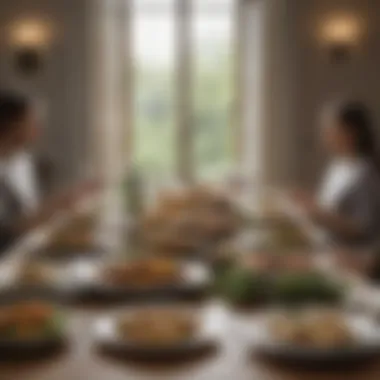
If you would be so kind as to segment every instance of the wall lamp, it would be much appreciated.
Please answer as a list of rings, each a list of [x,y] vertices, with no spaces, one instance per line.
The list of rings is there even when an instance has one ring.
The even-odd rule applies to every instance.
[[[12,55],[14,69],[21,75],[30,77],[39,73],[44,67],[47,49],[49,48],[52,40],[52,31],[50,26],[45,20],[20,20],[11,25],[9,35],[13,56]]]
[[[350,59],[355,48],[360,42],[363,32],[363,26],[360,19],[351,15],[338,15],[324,19],[321,25],[320,35],[322,42],[327,48],[329,56],[332,62],[344,62]]]

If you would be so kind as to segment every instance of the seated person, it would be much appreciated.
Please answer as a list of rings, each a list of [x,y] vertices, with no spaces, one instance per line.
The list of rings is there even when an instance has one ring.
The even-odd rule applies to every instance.
[[[28,152],[38,137],[39,127],[39,122],[32,103],[22,96],[8,92],[0,92],[0,252],[4,251],[19,237],[31,229],[45,222],[58,211],[72,206],[84,196],[95,189],[94,183],[85,183],[79,184],[68,190],[55,195],[49,199],[42,201],[39,198],[37,183],[32,157]]]
[[[329,109],[325,116],[322,131],[323,142],[330,156],[330,162],[324,178],[318,195],[314,196],[302,191],[295,192],[295,200],[311,219],[324,230],[328,238],[341,252],[352,252],[342,259],[352,265],[365,268],[367,272],[373,272],[379,251],[380,245],[380,169],[377,154],[376,138],[372,123],[371,116],[365,106],[359,103],[348,103]]]

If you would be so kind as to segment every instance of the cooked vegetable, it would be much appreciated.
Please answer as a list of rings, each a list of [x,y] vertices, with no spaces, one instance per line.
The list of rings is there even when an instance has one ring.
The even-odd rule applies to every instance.
[[[44,335],[48,337],[57,337],[61,336],[63,331],[65,322],[65,318],[63,314],[55,311],[54,315],[47,323],[44,330]]]
[[[338,303],[343,300],[344,294],[344,288],[341,284],[318,272],[291,272],[272,274],[264,272],[253,271],[252,269],[235,266],[218,272],[216,276],[215,286],[217,293],[233,304],[255,304],[265,302],[279,303],[289,305],[297,305],[314,303],[333,304]]]
[[[62,332],[62,326],[63,322],[62,317],[52,306],[46,304],[30,302],[31,303],[25,303],[2,307],[0,311],[0,339],[13,339],[20,340],[40,338],[49,338],[59,336]]]
[[[260,303],[267,300],[270,288],[270,283],[268,277],[261,274],[255,273],[248,269],[237,267],[228,269],[223,273],[216,277],[216,288],[219,294],[220,294],[227,300],[234,304],[253,304]]]
[[[274,281],[273,296],[276,301],[282,303],[289,304],[312,303],[316,302],[329,303],[335,303],[341,301],[344,295],[343,287],[341,285],[322,274],[315,272],[303,273],[290,273],[278,276]]]

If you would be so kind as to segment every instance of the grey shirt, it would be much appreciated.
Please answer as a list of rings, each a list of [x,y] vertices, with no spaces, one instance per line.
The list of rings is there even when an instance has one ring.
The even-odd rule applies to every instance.
[[[21,217],[29,214],[35,211],[38,205],[37,189],[34,172],[34,164],[32,156],[24,151],[7,159],[3,159],[0,163],[0,253],[10,247],[9,246],[15,242],[18,237],[14,232],[14,225]]]
[[[373,165],[367,164],[359,175],[337,201],[336,210],[340,215],[345,216],[350,220],[356,222],[362,228],[362,232],[359,237],[352,238],[334,233],[330,233],[331,238],[339,244],[349,246],[370,246],[380,243],[380,173]]]
[[[17,196],[12,190],[8,183],[4,180],[0,180],[0,255],[13,244],[16,240],[18,236],[14,232],[13,226],[15,221],[22,215],[22,205]]]

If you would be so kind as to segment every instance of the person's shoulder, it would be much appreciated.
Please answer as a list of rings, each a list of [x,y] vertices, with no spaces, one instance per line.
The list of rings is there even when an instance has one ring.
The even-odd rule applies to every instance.
[[[366,174],[368,177],[375,178],[380,178],[380,168],[373,164],[368,164],[366,167]]]
[[[33,161],[33,157],[32,153],[26,151],[22,151],[14,155],[10,161],[10,165],[22,165],[26,163],[29,163]]]
[[[379,168],[374,165],[370,164],[368,165],[367,165],[361,177],[361,181],[363,185],[368,186],[375,187],[380,189],[380,168]]]
[[[27,152],[21,152],[16,155],[8,162],[7,167],[7,171],[9,176],[13,178],[16,177],[21,177],[28,176],[34,169],[34,164],[33,155]]]

